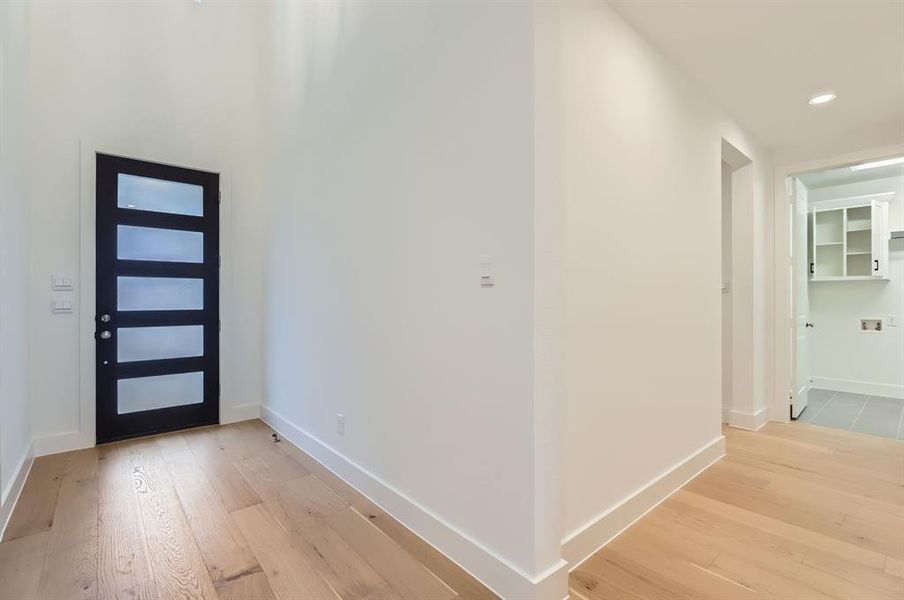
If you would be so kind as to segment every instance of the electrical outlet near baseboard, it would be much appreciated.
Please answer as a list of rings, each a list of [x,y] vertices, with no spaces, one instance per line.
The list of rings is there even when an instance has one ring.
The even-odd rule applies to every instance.
[[[344,414],[337,413],[337,433],[341,436],[345,436],[345,418]]]

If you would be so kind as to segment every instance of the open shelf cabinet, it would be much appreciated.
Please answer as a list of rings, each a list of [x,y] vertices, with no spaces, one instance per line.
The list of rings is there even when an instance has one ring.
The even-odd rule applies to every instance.
[[[808,253],[811,281],[862,281],[888,278],[888,209],[889,193],[841,200],[818,204],[811,209],[808,224]]]

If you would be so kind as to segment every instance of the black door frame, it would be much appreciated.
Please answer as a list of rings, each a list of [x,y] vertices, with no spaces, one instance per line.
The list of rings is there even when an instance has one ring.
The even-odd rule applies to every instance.
[[[95,319],[96,357],[96,442],[101,443],[156,433],[219,423],[219,263],[219,174],[97,153],[96,158],[96,305]],[[117,327],[203,325],[204,356],[200,357],[153,360],[117,364]],[[204,310],[117,311],[117,276],[176,277],[204,278]],[[200,403],[117,415],[117,380],[128,378],[194,372],[204,372],[204,401]],[[202,232],[204,263],[183,263],[116,259],[117,224]],[[117,180],[120,173],[195,184],[203,187],[203,216],[189,216],[117,207]],[[105,330],[111,333],[110,339],[101,339],[99,334]],[[100,321],[103,314],[111,316],[110,322]]]

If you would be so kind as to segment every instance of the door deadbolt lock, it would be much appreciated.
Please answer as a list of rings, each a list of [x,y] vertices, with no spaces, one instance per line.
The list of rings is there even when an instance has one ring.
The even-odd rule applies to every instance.
[[[106,330],[100,332],[98,337],[103,340],[107,340],[111,338],[112,336],[111,332]]]

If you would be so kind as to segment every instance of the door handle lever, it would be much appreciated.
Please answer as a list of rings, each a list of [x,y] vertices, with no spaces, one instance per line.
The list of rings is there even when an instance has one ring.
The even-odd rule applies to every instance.
[[[814,328],[814,324],[809,322],[806,322],[805,327],[808,328]]]

